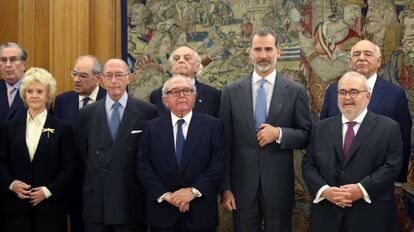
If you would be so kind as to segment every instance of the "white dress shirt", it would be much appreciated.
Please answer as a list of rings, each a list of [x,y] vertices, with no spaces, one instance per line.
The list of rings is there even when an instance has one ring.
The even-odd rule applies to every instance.
[[[78,103],[79,109],[82,108],[83,104],[83,100],[85,97],[89,97],[89,100],[87,104],[88,105],[93,103],[96,102],[97,97],[99,90],[99,86],[98,84],[89,96],[85,96],[79,95],[78,98]]]

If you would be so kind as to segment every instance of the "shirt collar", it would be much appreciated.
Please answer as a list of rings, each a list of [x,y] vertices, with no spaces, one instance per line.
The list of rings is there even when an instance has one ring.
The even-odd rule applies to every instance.
[[[27,111],[27,121],[26,121],[27,123],[32,122],[38,122],[42,125],[44,125],[47,117],[47,111],[45,108],[45,110],[36,116],[37,117],[32,118],[29,113],[29,111]]]
[[[273,85],[274,85],[276,76],[276,70],[274,69],[268,76],[264,77],[265,79]],[[252,82],[255,83],[256,83],[262,79],[262,77],[254,70],[253,74],[252,75],[252,79],[253,77]]]
[[[177,117],[176,115],[171,112],[172,123],[173,127],[174,127],[179,119],[184,119],[184,120],[187,124],[188,125],[191,120],[192,116],[192,111],[189,112],[189,113],[182,118]]]
[[[105,105],[107,110],[110,110],[115,101],[112,100],[108,93],[107,94],[105,99]],[[118,101],[123,108],[125,109],[127,102],[128,99],[128,95],[126,91],[125,91],[123,95]]]
[[[371,93],[373,91],[375,83],[376,83],[377,78],[377,74],[375,73],[370,77],[368,79],[368,83],[371,89]]]
[[[357,123],[360,124],[361,124],[368,111],[367,112],[367,108],[365,108],[359,116],[358,116],[353,120],[352,121]],[[350,120],[349,120],[342,115],[342,124],[344,124],[348,122],[350,122]]]
[[[13,88],[12,87],[18,90],[19,89],[22,82],[22,79],[20,79],[13,85],[11,85],[6,82],[5,82],[7,87],[9,88]]]
[[[99,90],[99,85],[97,85],[94,90],[93,90],[89,96],[87,96],[93,103],[94,102],[96,101]],[[83,102],[82,101],[86,96],[85,96],[79,95],[79,102]]]

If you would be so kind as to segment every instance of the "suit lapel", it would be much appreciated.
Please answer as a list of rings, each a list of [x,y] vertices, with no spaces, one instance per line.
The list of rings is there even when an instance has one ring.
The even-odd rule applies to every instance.
[[[238,99],[239,106],[237,107],[241,110],[240,114],[244,116],[244,118],[246,125],[252,136],[250,137],[254,140],[253,141],[257,143],[256,136],[255,120],[254,113],[253,105],[252,86],[252,75],[249,75],[243,79],[239,84],[239,91],[235,91],[235,98]]]
[[[11,119],[12,117],[12,116],[17,109],[18,105],[23,105],[23,103],[20,97],[19,90],[19,88],[16,92],[16,94],[13,101],[11,106],[8,111],[7,118],[7,119]],[[7,94],[6,95],[6,99],[7,99]],[[8,102],[6,101],[7,103],[8,106]],[[5,91],[7,92],[7,90]]]
[[[105,107],[105,99],[102,99],[96,103],[96,109],[93,113],[94,115],[95,116],[91,117],[92,123],[94,123],[92,128],[96,128],[92,130],[94,130],[99,132],[96,136],[98,137],[97,141],[102,141],[101,145],[106,147],[107,148],[108,146],[112,146],[112,138],[111,138],[109,129],[108,124]]]
[[[36,150],[33,158],[32,163],[37,162],[35,161],[39,159],[39,155],[43,154],[45,152],[41,152],[45,149],[47,149],[47,145],[50,140],[53,139],[54,133],[57,133],[56,131],[53,133],[49,132],[43,132],[43,129],[52,129],[56,130],[56,125],[55,127],[56,122],[54,118],[52,118],[50,113],[48,112],[46,120],[44,126],[43,125],[42,131]]]
[[[266,122],[267,122],[274,125],[275,120],[276,120],[279,113],[281,112],[284,101],[281,99],[287,99],[289,88],[288,90],[288,86],[286,83],[282,78],[281,73],[280,75],[278,71],[275,80],[275,82],[272,96],[268,113],[268,118],[267,116]]]
[[[172,169],[169,169],[171,176],[175,176],[178,168],[175,154],[174,137],[174,133],[171,119],[171,115],[168,113],[160,118],[157,132],[159,133],[158,138],[160,139],[161,145],[164,151],[163,153],[165,154],[165,159],[167,160],[167,164],[171,165]]]
[[[374,111],[381,100],[385,95],[385,91],[384,80],[379,76],[378,76],[375,84],[374,87],[373,93],[370,100],[368,107],[369,110]]]
[[[342,123],[341,116],[336,116],[335,120],[331,121],[330,125],[329,126],[329,130],[330,136],[333,140],[333,144],[336,152],[335,152],[338,157],[337,157],[341,164],[345,163],[344,162],[343,143],[342,127]]]
[[[350,161],[352,158],[361,145],[362,143],[375,127],[376,123],[375,122],[376,116],[371,113],[370,114],[369,110],[361,124],[357,134],[356,135],[351,145],[348,158],[346,162],[346,163]]]
[[[187,164],[191,161],[194,156],[194,150],[197,146],[198,142],[200,141],[200,137],[202,133],[200,133],[200,131],[204,131],[203,126],[203,124],[199,118],[197,114],[193,113],[189,126],[186,139],[184,145],[183,151],[183,155],[180,166],[180,169],[187,166]]]
[[[16,131],[17,131],[16,135],[17,139],[17,143],[22,146],[22,148],[23,154],[21,154],[23,159],[25,163],[29,164],[31,163],[29,154],[26,141],[26,117],[22,117],[24,118],[19,119],[17,125]]]

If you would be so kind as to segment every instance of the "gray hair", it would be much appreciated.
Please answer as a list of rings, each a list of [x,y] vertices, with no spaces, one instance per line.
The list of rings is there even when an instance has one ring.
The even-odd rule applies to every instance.
[[[92,73],[95,75],[102,73],[102,66],[97,57],[96,57],[92,55],[82,55],[77,58],[76,63],[80,62],[84,59],[91,59],[93,63],[92,64]]]
[[[35,67],[31,67],[33,68],[28,69],[25,74],[21,84],[19,93],[21,98],[26,106],[27,106],[26,97],[26,90],[29,85],[33,83],[40,83],[46,86],[48,91],[47,102],[48,109],[52,102],[55,95],[56,89],[56,82],[53,76],[46,70],[42,68]]]
[[[268,35],[271,35],[275,40],[275,44],[276,48],[278,46],[277,35],[275,31],[271,29],[266,27],[262,27],[257,30],[251,35],[250,42],[250,46],[252,46],[252,44],[254,36],[264,37]]]
[[[16,43],[12,42],[7,42],[1,45],[0,46],[0,54],[2,53],[3,49],[8,48],[15,48],[19,49],[19,59],[22,61],[26,61],[27,57],[27,53],[21,46]]]
[[[194,58],[195,56],[196,65],[197,63],[200,67],[199,71],[196,73],[196,77],[197,76],[201,73],[203,66],[201,62],[201,58],[197,51],[196,52],[193,48],[186,46],[181,46],[177,48],[170,54],[169,61],[172,66],[173,62],[173,56],[176,50],[180,48],[185,47],[190,48],[194,53]]]
[[[348,78],[361,79],[359,80],[363,81],[365,89],[363,90],[366,90],[371,93],[372,93],[372,91],[369,85],[369,83],[366,77],[363,75],[357,72],[353,71],[350,71],[346,73],[340,78],[339,82],[342,80]],[[339,89],[339,84],[338,82],[338,87]]]
[[[381,51],[380,47],[371,41],[367,40],[368,41],[370,42],[375,46],[376,54],[377,57],[381,57],[382,55],[381,56]],[[355,45],[353,45],[351,49],[351,58],[354,50]],[[362,41],[363,40],[356,42],[358,43]]]
[[[189,83],[192,87],[193,91],[193,95],[196,95],[197,93],[196,87],[194,82],[193,82],[191,78],[178,74],[175,74],[170,78],[163,84],[162,91],[162,96],[164,99],[167,95],[169,83],[173,80],[177,79],[181,79]]]

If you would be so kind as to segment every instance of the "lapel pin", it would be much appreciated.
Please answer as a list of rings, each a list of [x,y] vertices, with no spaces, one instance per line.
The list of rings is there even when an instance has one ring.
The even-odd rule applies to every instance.
[[[50,137],[50,133],[52,133],[53,134],[55,130],[56,129],[49,128],[45,128],[41,131],[44,133],[48,133],[47,134],[48,139]]]

